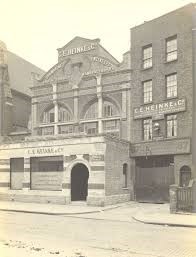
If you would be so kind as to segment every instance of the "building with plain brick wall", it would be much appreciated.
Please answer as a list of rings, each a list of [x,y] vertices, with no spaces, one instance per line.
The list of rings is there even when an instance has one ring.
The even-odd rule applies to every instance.
[[[9,133],[0,146],[0,199],[68,204],[73,201],[84,201],[91,205],[107,205],[132,200],[152,202],[164,202],[169,200],[169,185],[174,184],[181,186],[188,186],[190,179],[195,178],[196,144],[196,114],[195,110],[196,92],[196,11],[194,3],[135,27],[131,29],[131,49],[123,55],[123,62],[119,63],[110,53],[101,46],[99,39],[89,39],[76,37],[64,46],[58,49],[58,62],[48,72],[40,76],[35,70],[32,74],[31,99],[31,123],[27,122],[30,111],[25,97],[20,94],[21,100],[16,102],[25,107],[24,115],[20,118],[20,124],[31,127],[31,134],[16,132]]]
[[[195,4],[190,4],[186,6],[153,20],[144,23],[131,29],[131,64],[132,74],[131,107],[132,111],[131,120],[131,143],[132,153],[131,155],[136,163],[135,168],[136,181],[135,185],[136,199],[142,199],[146,200],[154,198],[158,200],[168,199],[168,187],[170,183],[181,185],[190,179],[189,176],[194,178],[196,174],[195,159],[196,155],[195,148],[195,133],[196,129],[195,124],[195,94],[196,90],[195,71],[195,52],[196,46],[195,42],[196,14]],[[160,195],[160,187],[162,187],[163,193]]]

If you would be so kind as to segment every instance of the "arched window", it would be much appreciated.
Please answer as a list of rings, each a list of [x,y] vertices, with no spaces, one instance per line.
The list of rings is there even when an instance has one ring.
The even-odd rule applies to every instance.
[[[117,109],[115,105],[108,101],[104,101],[103,113],[104,117],[110,117],[117,116],[119,114]]]
[[[48,110],[43,113],[43,120],[42,118],[43,123],[51,123],[55,121],[54,107],[52,107],[52,108]]]
[[[124,163],[123,166],[123,188],[127,188],[127,176],[128,178],[127,169],[128,171],[127,167],[128,167],[127,163]]]
[[[181,167],[180,172],[180,185],[181,187],[186,186],[188,186],[191,179],[191,168],[188,166],[185,165]]]
[[[64,107],[63,106],[59,106],[58,111],[58,121],[61,122],[67,122],[71,120],[71,115],[69,111]]]
[[[96,101],[95,103],[94,103],[90,106],[86,112],[85,116],[83,117],[86,119],[97,119],[98,117],[98,105]]]
[[[58,122],[66,122],[70,121],[72,116],[67,108],[60,105],[58,105]],[[55,114],[54,105],[52,108],[48,109],[45,111],[44,112],[42,118],[42,122],[45,123],[51,123],[55,122]]]

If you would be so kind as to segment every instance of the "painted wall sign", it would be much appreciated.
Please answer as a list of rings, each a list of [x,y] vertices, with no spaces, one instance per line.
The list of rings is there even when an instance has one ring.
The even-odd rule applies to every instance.
[[[44,171],[45,172],[40,171],[42,172],[32,172],[31,175],[31,181],[32,179],[31,188],[34,190],[61,190],[62,188],[62,183],[63,173],[62,171],[50,172],[52,171],[48,172]]]
[[[61,147],[44,147],[42,148],[36,148],[28,149],[27,152],[28,155],[45,155],[50,154],[48,155],[53,154],[63,154],[63,150],[65,150]]]
[[[107,60],[103,58],[96,56],[94,56],[90,59],[94,62],[98,62],[104,65],[105,66],[111,67],[114,65]]]
[[[134,108],[134,119],[138,119],[142,118],[149,117],[157,116],[162,114],[166,114],[184,111],[186,110],[186,99],[182,98],[184,99],[179,99],[171,100],[164,102],[156,104],[152,104]]]
[[[146,156],[146,154],[155,155],[162,155],[173,154],[171,155],[180,154],[185,154],[190,153],[190,140],[188,137],[187,139],[167,140],[163,140],[158,142],[154,141],[147,143],[133,144],[131,147],[131,157],[144,156]]]
[[[106,68],[94,70],[90,70],[86,72],[83,73],[83,75],[88,75],[86,76],[90,75],[103,73],[112,71],[115,69],[112,67],[106,67]]]
[[[69,49],[60,50],[59,53],[59,58],[68,56],[81,53],[90,51],[96,49],[97,44],[93,43],[92,43],[88,45],[85,45]]]

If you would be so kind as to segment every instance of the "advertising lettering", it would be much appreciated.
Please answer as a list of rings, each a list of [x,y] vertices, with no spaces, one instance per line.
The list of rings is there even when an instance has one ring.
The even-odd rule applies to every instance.
[[[64,57],[72,55],[77,54],[84,52],[90,51],[95,49],[97,45],[98,44],[93,43],[89,45],[86,45],[78,47],[72,48],[67,50],[63,50],[59,51],[59,57]]]
[[[156,115],[173,113],[178,112],[185,111],[186,109],[186,100],[184,99],[179,99],[175,100],[171,100],[166,102],[155,104],[134,108],[134,118],[137,119],[141,118],[154,116]]]

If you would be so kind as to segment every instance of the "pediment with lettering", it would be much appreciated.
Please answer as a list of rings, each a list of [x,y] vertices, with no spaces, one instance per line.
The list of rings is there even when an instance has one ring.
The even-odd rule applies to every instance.
[[[41,78],[41,82],[49,80],[52,81],[67,79],[71,85],[78,85],[84,76],[93,75],[113,71],[118,68],[119,62],[102,47],[99,43],[99,39],[92,40],[76,37],[66,45],[63,47],[58,49],[58,56],[59,62],[55,65]]]

